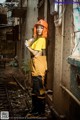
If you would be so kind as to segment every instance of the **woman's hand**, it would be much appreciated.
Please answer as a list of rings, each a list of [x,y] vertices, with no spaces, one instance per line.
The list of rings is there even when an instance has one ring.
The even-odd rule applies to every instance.
[[[34,38],[32,38],[28,40],[25,40],[25,46],[28,47],[32,45],[34,41]]]
[[[25,44],[26,45],[24,46],[29,47],[28,41],[26,39]]]
[[[30,48],[30,45],[32,45],[28,42],[32,42],[33,44],[34,39],[28,39],[30,40],[25,40],[25,45],[28,49],[34,56],[38,56],[42,55],[42,51],[32,50],[34,49]]]

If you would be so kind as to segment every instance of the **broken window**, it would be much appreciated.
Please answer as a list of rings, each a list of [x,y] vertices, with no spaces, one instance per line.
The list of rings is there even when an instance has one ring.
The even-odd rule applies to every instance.
[[[54,0],[54,3],[53,0],[50,0],[50,14],[54,15],[54,20],[55,26],[60,26],[62,21],[62,11],[63,7],[62,9],[63,5],[62,2],[64,1],[62,0],[58,0],[56,1]]]
[[[76,56],[79,57],[80,55],[80,3],[79,5],[78,0],[76,0],[74,1],[78,3],[74,4],[73,5],[73,29],[74,27],[73,34],[74,36],[73,37],[74,43],[74,47],[72,52],[72,56]]]

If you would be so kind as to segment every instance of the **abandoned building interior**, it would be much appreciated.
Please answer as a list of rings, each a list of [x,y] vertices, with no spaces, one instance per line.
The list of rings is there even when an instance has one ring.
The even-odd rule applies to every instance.
[[[0,110],[2,115],[2,111],[9,111],[10,117],[12,117],[12,120],[19,120],[19,116],[20,117],[24,120],[24,116],[26,116],[28,112],[31,108],[31,89],[32,85],[31,78],[31,69],[30,62],[31,58],[29,50],[25,47],[25,40],[29,40],[28,39],[33,37],[33,29],[34,25],[38,20],[42,19],[48,22],[48,27],[47,48],[46,53],[47,59],[48,69],[46,73],[45,82],[46,104],[46,109],[47,117],[40,118],[40,119],[45,120],[43,119],[56,120],[80,120],[80,1],[78,0],[4,0],[4,2],[0,4],[0,100]],[[39,119],[39,118],[34,118],[36,119],[34,120]],[[5,98],[4,96],[5,93]],[[4,100],[7,99],[6,101]],[[31,120],[33,119],[32,117]]]

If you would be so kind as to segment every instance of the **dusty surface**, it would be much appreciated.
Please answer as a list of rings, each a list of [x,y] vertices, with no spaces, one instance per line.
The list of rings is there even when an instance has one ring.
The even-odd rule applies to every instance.
[[[18,118],[16,117],[22,117],[22,116],[24,117],[27,113],[29,110],[30,104],[31,106],[31,101],[30,97],[27,92],[22,89],[16,82],[13,77],[13,76],[17,78],[18,80],[21,79],[19,80],[24,80],[24,77],[22,73],[21,75],[21,73],[17,68],[7,67],[5,68],[7,69],[0,69],[0,82],[1,82],[6,85],[6,86],[8,93],[8,97],[10,104],[10,109],[11,107],[10,111],[11,115],[14,115],[10,117],[13,117],[17,120]],[[2,100],[0,104],[2,104],[3,101]],[[8,111],[9,111],[9,109],[5,109]],[[27,102],[29,101],[30,103]]]

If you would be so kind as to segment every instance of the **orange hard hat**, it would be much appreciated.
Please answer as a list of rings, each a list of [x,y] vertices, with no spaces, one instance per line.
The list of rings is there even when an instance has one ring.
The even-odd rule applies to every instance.
[[[36,28],[38,25],[42,25],[44,27],[43,30],[42,37],[47,38],[48,26],[48,24],[45,20],[41,19],[34,25],[34,38],[36,38],[37,37]]]

